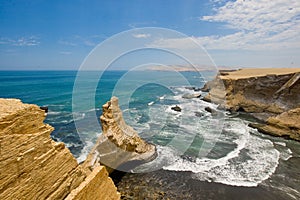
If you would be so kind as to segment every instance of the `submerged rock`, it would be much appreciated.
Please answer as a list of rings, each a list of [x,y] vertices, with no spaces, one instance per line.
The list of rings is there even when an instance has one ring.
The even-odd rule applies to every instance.
[[[193,112],[195,113],[195,116],[199,117],[203,117],[205,115],[202,113],[197,111]]]
[[[173,110],[179,112],[181,112],[182,109],[177,105],[173,107],[170,108]]]
[[[110,172],[116,169],[123,171],[127,171],[133,168],[142,163],[148,162],[152,160],[156,157],[156,147],[153,145],[148,143],[139,137],[138,133],[131,127],[126,124],[123,118],[122,112],[118,104],[118,100],[116,97],[112,97],[110,101],[103,105],[103,113],[100,118],[102,126],[102,133],[98,139],[98,140],[90,155],[88,157],[88,165],[91,166],[98,162],[107,166]]]
[[[197,98],[201,97],[201,94],[185,94],[181,97],[187,99]]]
[[[210,112],[212,116],[223,116],[223,113],[214,109],[209,107],[205,107],[205,111],[209,112],[209,114]]]

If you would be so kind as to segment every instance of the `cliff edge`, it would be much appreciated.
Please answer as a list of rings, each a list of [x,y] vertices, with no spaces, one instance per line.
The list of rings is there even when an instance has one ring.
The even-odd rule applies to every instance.
[[[232,111],[244,111],[261,120],[263,123],[250,124],[251,126],[256,128],[262,132],[277,136],[284,136],[284,137],[300,141],[300,128],[298,124],[300,118],[299,114],[300,104],[300,68],[282,68],[278,69],[274,68],[268,69],[242,69],[234,71],[221,71],[220,73],[214,80],[207,82],[202,91],[208,92],[208,95],[204,97],[204,100],[220,104],[220,107]]]
[[[55,142],[50,138],[50,133],[54,130],[51,126],[43,123],[46,114],[38,106],[30,104],[25,104],[16,99],[0,99],[0,199],[74,199],[82,200],[87,199],[119,199],[120,195],[115,187],[104,166],[96,164],[92,169],[79,165],[70,152],[63,143]]]

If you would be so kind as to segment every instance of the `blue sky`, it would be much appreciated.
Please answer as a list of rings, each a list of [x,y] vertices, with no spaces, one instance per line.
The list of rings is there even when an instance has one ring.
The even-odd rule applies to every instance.
[[[171,29],[181,32],[204,46],[218,66],[250,67],[300,67],[300,0],[276,0],[272,1],[266,0],[233,1],[215,0],[161,1],[127,0],[113,1],[55,0],[38,0],[32,1],[18,0],[0,1],[0,70],[29,70],[33,69],[50,70],[62,70],[78,69],[86,56],[93,49],[101,42],[120,32],[139,27],[159,27]],[[155,47],[186,48],[186,38],[175,38],[169,39],[162,36],[162,39],[152,42]]]

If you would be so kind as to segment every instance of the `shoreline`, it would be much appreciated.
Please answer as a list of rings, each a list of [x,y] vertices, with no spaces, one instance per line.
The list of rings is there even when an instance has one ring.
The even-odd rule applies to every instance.
[[[256,128],[261,132],[276,136],[279,136],[300,141],[300,127],[299,123],[300,117],[300,95],[298,91],[300,91],[300,68],[291,68],[287,69],[281,68],[276,69],[242,69],[234,71],[221,72],[215,79],[206,83],[202,90],[209,93],[203,98],[203,100],[220,104],[220,108],[232,111],[242,111],[250,114],[263,122],[264,123],[255,123],[251,124],[251,127]]]

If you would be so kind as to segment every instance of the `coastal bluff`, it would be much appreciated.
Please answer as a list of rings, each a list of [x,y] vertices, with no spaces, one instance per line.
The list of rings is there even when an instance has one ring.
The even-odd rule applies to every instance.
[[[45,112],[36,105],[22,103],[19,99],[0,99],[0,199],[64,199],[73,200],[120,199],[120,195],[117,190],[105,167],[99,164],[95,163],[92,169],[78,164],[76,160],[63,143],[54,141],[49,137],[54,128],[43,122],[45,118]]]
[[[202,90],[209,93],[202,100],[219,104],[219,108],[234,111],[241,111],[246,112],[258,119],[261,123],[251,123],[250,126],[257,129],[261,132],[276,136],[281,136],[290,139],[300,141],[300,68],[269,68],[265,69],[259,68],[250,68],[252,69],[229,70],[221,70],[215,79],[206,83]]]

